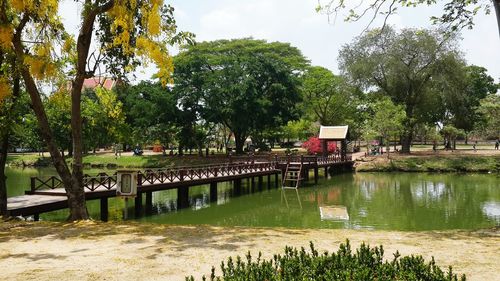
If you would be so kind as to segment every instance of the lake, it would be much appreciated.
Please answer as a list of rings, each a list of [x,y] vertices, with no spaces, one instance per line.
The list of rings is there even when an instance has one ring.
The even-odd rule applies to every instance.
[[[359,173],[337,175],[319,181],[318,185],[308,183],[298,190],[268,189],[264,177],[264,189],[251,190],[249,182],[243,180],[243,193],[235,197],[231,183],[219,183],[217,202],[209,202],[209,186],[190,187],[190,208],[177,210],[176,190],[153,192],[153,215],[134,218],[132,215],[129,219],[151,223],[228,226],[275,227],[300,228],[334,228],[404,230],[409,231],[489,228],[500,225],[500,176],[493,174],[432,174],[410,173]],[[29,176],[53,176],[55,172],[52,168],[38,169],[23,169],[7,168],[8,196],[22,195],[29,187]],[[123,220],[125,200],[112,198],[109,203],[109,220]],[[65,220],[69,211],[62,210],[40,215],[41,220]],[[92,217],[99,219],[99,200],[88,201],[88,208]],[[133,199],[129,204],[128,214],[133,214]],[[85,173],[94,174],[102,170],[90,170]]]

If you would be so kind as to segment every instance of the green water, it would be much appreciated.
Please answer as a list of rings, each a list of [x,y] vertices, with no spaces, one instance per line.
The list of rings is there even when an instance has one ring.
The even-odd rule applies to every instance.
[[[340,228],[363,229],[408,230],[414,231],[425,230],[468,229],[486,228],[500,225],[500,179],[499,175],[467,174],[365,173],[339,175],[320,180],[318,185],[308,184],[298,190],[267,189],[265,178],[262,190],[252,190],[248,182],[243,179],[243,190],[241,195],[235,197],[231,183],[220,183],[218,189],[218,198],[216,202],[209,202],[209,186],[190,187],[190,208],[177,210],[177,192],[173,190],[153,193],[153,216],[130,217],[139,221],[168,224],[205,224],[221,226],[241,226],[307,228]],[[45,176],[54,174],[53,170],[24,170],[8,169],[9,196],[18,195],[24,192],[19,186],[29,187],[29,175]],[[109,204],[110,210],[110,219],[121,220],[124,214],[124,201],[120,199],[112,199]],[[50,220],[63,220],[67,215],[67,209],[41,215],[41,219]],[[99,201],[90,201],[88,205],[89,211],[93,217],[99,218]],[[131,216],[133,212],[133,200],[127,213]]]

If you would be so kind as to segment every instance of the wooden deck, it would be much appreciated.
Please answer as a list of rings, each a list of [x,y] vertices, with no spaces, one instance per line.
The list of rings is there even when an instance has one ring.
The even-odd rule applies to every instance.
[[[282,167],[288,162],[302,162],[308,174],[310,169],[314,169],[316,183],[319,168],[325,168],[325,174],[329,166],[344,165],[352,161],[342,161],[337,157],[322,158],[318,157],[298,158],[289,157],[267,162],[258,162],[252,161],[248,163],[231,163],[193,167],[189,167],[162,169],[149,169],[138,172],[138,196],[136,200],[136,210],[142,206],[142,194],[146,194],[146,208],[151,206],[151,193],[155,191],[177,189],[178,193],[178,208],[188,207],[188,191],[190,186],[210,184],[210,198],[216,198],[217,190],[217,183],[221,182],[234,181],[236,190],[241,187],[241,179],[252,178],[252,188],[254,183],[253,178],[259,177],[258,183],[262,185],[262,177],[267,176],[270,183],[270,176],[275,175],[275,187],[278,187],[278,174],[282,173]],[[34,215],[38,219],[38,214],[51,211],[67,208],[67,197],[61,181],[57,176],[44,179],[33,177],[31,181],[31,189],[25,195],[8,198],[8,211],[11,216],[25,216]],[[107,199],[116,196],[116,173],[111,175],[101,173],[95,176],[85,175],[84,184],[86,200],[101,199],[101,219],[107,220]]]

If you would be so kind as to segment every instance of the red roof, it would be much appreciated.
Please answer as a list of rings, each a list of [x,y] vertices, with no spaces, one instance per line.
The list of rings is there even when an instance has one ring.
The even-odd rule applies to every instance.
[[[115,86],[117,81],[110,78],[102,77],[92,77],[94,78],[89,78],[84,80],[83,84],[82,89],[93,89],[97,87],[97,86],[101,86],[106,89],[109,90],[113,89]]]

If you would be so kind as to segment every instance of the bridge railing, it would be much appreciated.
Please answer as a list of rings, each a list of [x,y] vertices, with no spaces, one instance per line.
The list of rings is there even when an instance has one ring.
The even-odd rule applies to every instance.
[[[158,184],[182,181],[186,181],[211,178],[245,174],[249,173],[267,171],[271,171],[275,169],[275,163],[269,162],[264,162],[262,163],[245,163],[235,164],[213,165],[202,167],[177,168],[171,169],[151,169],[139,172],[138,175],[138,185],[153,184]]]
[[[93,176],[85,174],[83,178],[83,182],[84,188],[90,191],[95,191],[99,188],[109,190],[116,186],[116,172],[109,175],[106,173],[100,173]],[[52,176],[46,179],[42,179],[37,177],[31,177],[30,189],[29,193],[33,193],[37,191],[44,190],[52,190],[60,188],[64,188],[64,184],[60,178],[55,176]]]
[[[257,172],[268,171],[273,171],[277,165],[273,162],[264,162],[260,163],[219,164],[189,167],[182,167],[158,169],[147,169],[142,171],[138,171],[138,185],[151,184],[159,184],[208,178],[221,177]],[[112,174],[100,173],[94,176],[85,174],[83,180],[84,188],[89,191],[110,190],[116,187],[116,172]],[[64,188],[62,180],[54,175],[46,179],[42,179],[37,177],[31,177],[31,187],[28,193],[32,193],[43,190],[53,190],[59,188]]]

